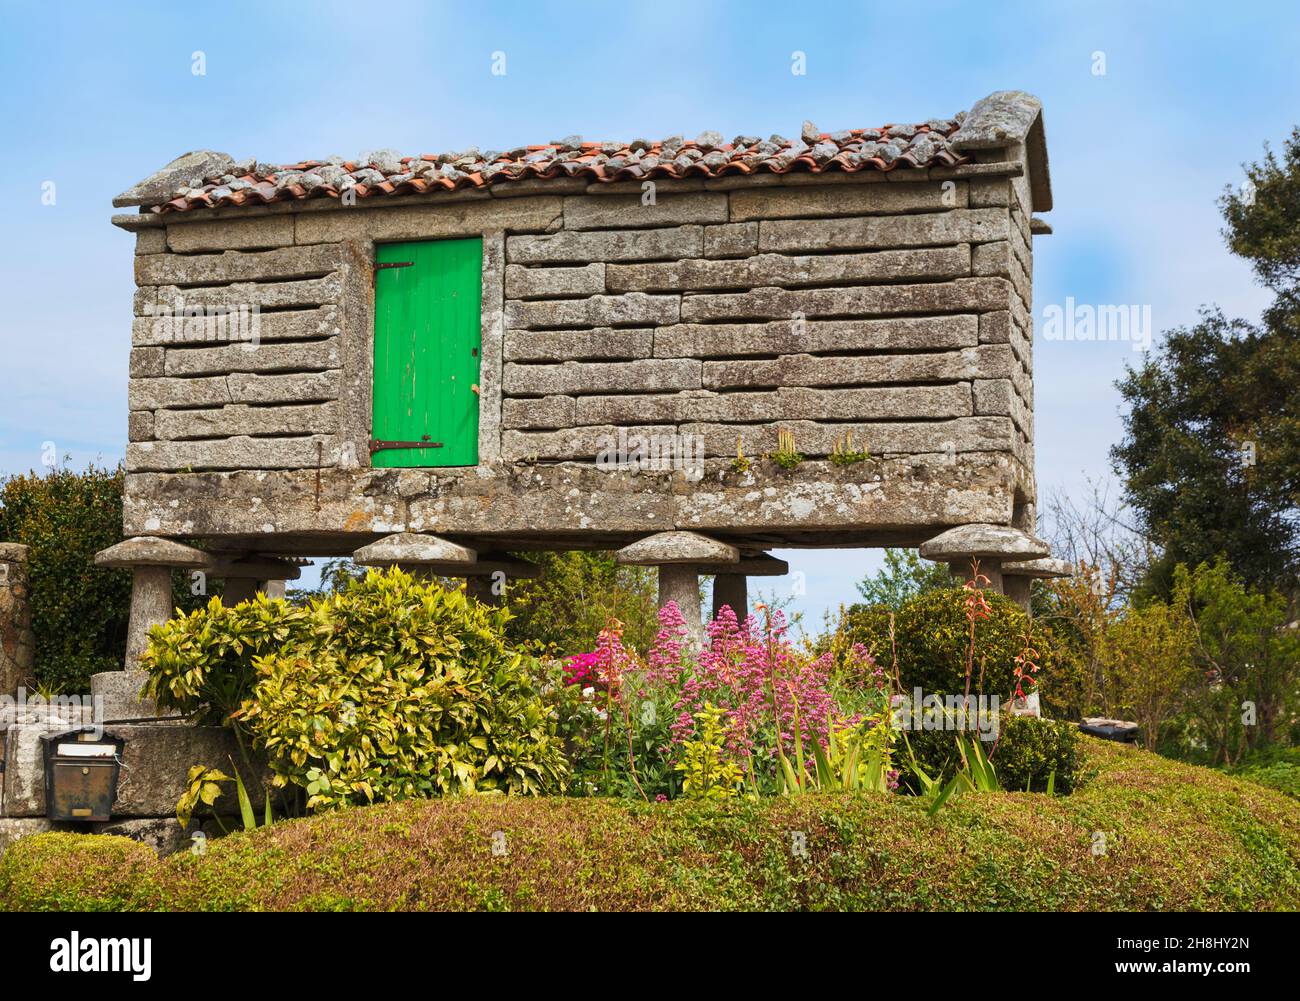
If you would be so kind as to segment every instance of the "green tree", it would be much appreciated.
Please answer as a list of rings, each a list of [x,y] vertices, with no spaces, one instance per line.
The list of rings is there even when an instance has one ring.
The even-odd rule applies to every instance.
[[[954,581],[946,565],[923,560],[914,549],[884,549],[884,565],[858,583],[857,589],[865,605],[884,607],[897,612],[910,599],[924,592],[954,587]]]
[[[1248,588],[1222,558],[1191,570],[1181,565],[1175,572],[1175,597],[1195,625],[1195,659],[1204,682],[1196,707],[1202,735],[1215,763],[1234,764],[1246,753],[1270,747],[1284,738],[1286,725],[1300,701],[1300,632],[1288,626],[1287,599],[1277,591]]]
[[[1249,584],[1292,588],[1300,565],[1300,128],[1292,132],[1280,159],[1270,150],[1261,162],[1246,166],[1248,181],[1239,192],[1227,191],[1220,201],[1229,248],[1250,262],[1258,278],[1276,297],[1259,324],[1228,318],[1216,309],[1205,309],[1196,325],[1167,332],[1160,348],[1116,384],[1127,403],[1124,438],[1111,454],[1145,533],[1164,549],[1164,558],[1152,567],[1153,589],[1171,594],[1174,566],[1212,562],[1222,552]]]
[[[639,650],[647,649],[657,632],[657,577],[653,568],[618,565],[610,552],[572,551],[519,553],[540,567],[539,577],[508,582],[507,602],[513,617],[506,625],[506,635],[512,643],[545,653],[566,656],[594,650],[598,634],[613,617],[624,625],[624,641]]]

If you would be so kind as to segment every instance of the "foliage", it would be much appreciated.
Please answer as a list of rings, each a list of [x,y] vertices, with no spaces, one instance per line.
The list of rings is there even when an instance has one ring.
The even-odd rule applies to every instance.
[[[890,612],[885,607],[851,606],[846,612],[839,628],[850,641],[862,644],[877,659],[892,662],[893,650],[897,649],[897,665],[904,694],[919,686],[925,694],[960,694],[965,692],[967,656],[971,656],[973,672],[971,691],[1008,697],[1014,689],[1016,656],[1022,651],[1029,621],[1023,610],[1012,600],[986,589],[980,592],[989,609],[988,618],[980,622],[971,648],[967,601],[970,592],[963,588],[927,590],[905,601],[894,618],[893,644],[890,640]],[[1043,634],[1036,631],[1045,675],[1051,676],[1052,654]]]
[[[731,462],[731,470],[739,474],[745,474],[749,472],[751,468],[751,461],[744,451],[743,442],[743,436],[737,436],[737,453],[735,457]]]
[[[865,605],[880,607],[896,612],[909,600],[919,594],[929,591],[954,588],[955,583],[946,565],[924,560],[912,549],[886,548],[883,553],[883,566],[872,575],[865,577],[856,585]]]
[[[1290,619],[1286,597],[1273,590],[1248,588],[1222,558],[1191,570],[1181,566],[1175,569],[1175,601],[1193,623],[1195,643],[1193,654],[1200,682],[1192,703],[1198,731],[1208,747],[1212,761],[1230,764],[1287,737],[1286,726],[1300,706],[1300,631],[1287,627]]]
[[[611,552],[572,551],[520,554],[540,567],[538,578],[509,581],[506,594],[512,615],[505,630],[511,643],[543,656],[566,656],[594,649],[599,633],[611,618],[621,621],[629,642],[643,650],[654,637],[657,600],[657,580],[653,568],[617,565]]]
[[[42,475],[34,473],[11,476],[0,482],[0,540],[29,545],[29,589],[35,648],[36,686],[51,692],[78,693],[89,691],[91,674],[122,669],[125,653],[132,578],[130,570],[95,567],[93,554],[122,541],[124,470],[91,466],[81,473],[59,468]],[[173,605],[183,609],[195,608],[204,599],[191,594],[189,578],[180,573],[173,575]],[[210,581],[213,593],[220,593],[220,584]]]
[[[1266,286],[1279,291],[1300,285],[1300,127],[1296,127],[1285,141],[1282,162],[1267,146],[1264,159],[1245,168],[1250,185],[1243,191],[1226,191],[1219,204],[1229,226],[1225,235],[1232,252],[1250,261],[1257,275]]]
[[[1300,908],[1300,802],[1256,784],[1138,750],[1084,738],[1091,778],[1070,797],[1027,796],[1019,793],[959,796],[932,818],[914,797],[831,795],[656,804],[562,798],[462,799],[397,803],[322,814],[212,841],[201,858],[184,851],[160,860],[145,846],[118,837],[63,833],[33,835],[13,843],[0,860],[0,908],[11,910],[353,910],[744,911],[1093,911],[1292,910]],[[491,833],[508,837],[508,855],[493,854]],[[792,831],[801,833],[803,852],[792,851]],[[1097,832],[1105,834],[1105,852],[1094,854]]]
[[[1191,654],[1195,638],[1193,622],[1184,609],[1154,599],[1142,605],[1128,608],[1111,625],[1106,637],[1106,667],[1113,691],[1112,704],[1124,717],[1134,719],[1142,726],[1147,746],[1156,748],[1164,723],[1186,705],[1188,690],[1196,676]]]
[[[1230,774],[1282,792],[1300,800],[1300,748],[1293,747],[1283,748],[1274,747],[1262,752],[1251,754],[1229,770]]]
[[[202,764],[196,764],[189,769],[186,779],[186,787],[176,806],[176,817],[183,829],[188,827],[195,808],[201,803],[211,808],[223,792],[220,783],[232,781],[231,777],[218,769],[211,769]]]
[[[228,610],[216,605],[156,628],[143,664],[151,672],[147,690],[166,705],[190,712],[209,702],[205,715],[230,720],[268,760],[279,785],[290,784],[306,790],[308,808],[423,796],[475,792],[539,793],[562,788],[567,771],[555,731],[518,652],[511,650],[502,635],[509,613],[468,600],[461,590],[450,591],[395,570],[370,573],[341,592],[319,598],[300,608],[262,597]]]
[[[682,788],[687,797],[698,799],[724,799],[738,794],[742,780],[741,766],[728,756],[726,746],[727,727],[723,723],[724,712],[720,707],[707,703],[696,712],[692,722],[693,736],[682,743],[680,761],[673,767],[683,775]]]
[[[778,447],[771,455],[772,460],[781,468],[787,470],[795,469],[804,459],[803,453],[798,452],[793,431],[782,427],[778,432]]]
[[[0,483],[0,540],[29,545],[29,588],[35,646],[36,682],[66,692],[88,692],[91,673],[121,669],[129,614],[131,572],[94,567],[93,554],[122,540],[122,471],[90,467],[83,474],[59,469],[42,476],[35,473],[12,476]]]
[[[1077,721],[1086,716],[1113,715],[1112,701],[1115,693],[1107,667],[1107,636],[1120,611],[1115,599],[1118,576],[1116,572],[1104,576],[1099,567],[1080,561],[1073,576],[1049,581],[1040,590],[1034,621],[1053,654],[1052,682],[1042,694],[1044,706],[1055,717]]]
[[[1146,534],[1165,550],[1163,562],[1154,569],[1159,592],[1169,596],[1174,565],[1210,562],[1221,552],[1250,585],[1292,586],[1300,563],[1300,524],[1297,485],[1300,478],[1300,300],[1300,129],[1289,137],[1281,161],[1270,151],[1262,162],[1247,166],[1248,191],[1227,194],[1220,201],[1229,249],[1247,260],[1276,297],[1259,325],[1227,318],[1217,309],[1206,309],[1197,324],[1164,333],[1161,348],[1117,383],[1127,405],[1124,438],[1111,452]]]
[[[230,607],[213,597],[205,607],[175,618],[154,629],[140,666],[150,673],[143,694],[155,700],[160,709],[188,715],[199,725],[231,725],[242,738],[252,737],[248,729],[235,714],[252,695],[257,678],[254,663],[281,650],[297,649],[313,642],[313,616],[309,606],[297,606],[259,594],[252,600]]]
[[[1063,795],[1073,792],[1080,779],[1079,732],[1076,724],[1001,711],[995,718],[996,740],[982,741],[969,725],[962,727],[959,715],[945,710],[933,726],[915,726],[906,732],[908,753],[903,760],[901,784],[913,792],[924,793],[932,782],[942,784],[959,772],[970,756],[970,744],[979,744],[996,771],[1001,787],[1009,791],[1046,792],[1050,779],[1056,792]],[[970,737],[965,754],[954,738],[964,733]]]
[[[868,451],[857,449],[854,444],[852,430],[841,436],[837,436],[828,459],[837,466],[846,466],[856,464],[868,460],[870,456]]]
[[[233,782],[236,787],[237,800],[244,830],[249,831],[258,827],[248,792],[239,771],[235,767],[233,777],[217,769],[211,769],[201,763],[190,768],[186,780],[186,788],[177,804],[176,811],[177,820],[183,828],[188,828],[194,809],[201,803],[210,808],[223,793],[221,783]],[[264,823],[269,826],[273,818],[269,790],[265,790]]]

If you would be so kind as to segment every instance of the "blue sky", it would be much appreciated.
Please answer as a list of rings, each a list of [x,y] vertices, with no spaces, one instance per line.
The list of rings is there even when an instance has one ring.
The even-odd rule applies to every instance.
[[[1043,99],[1056,207],[1048,217],[1056,233],[1036,239],[1035,316],[1051,303],[1150,305],[1156,331],[1190,322],[1203,303],[1254,319],[1266,298],[1223,246],[1215,199],[1270,139],[1276,144],[1300,118],[1300,14],[1292,3],[730,3],[698,1],[631,5],[413,3],[390,7],[226,2],[212,12],[178,4],[0,4],[0,204],[7,239],[0,241],[0,474],[39,468],[45,441],[80,466],[92,458],[115,464],[124,451],[133,239],[109,224],[112,196],[185,150],[206,148],[283,162],[387,146],[411,153],[540,142],[575,133],[590,139],[748,133],[796,135],[805,117],[827,130],[950,115],[995,89],[1025,89]],[[1035,343],[1039,492],[1071,488],[1109,471],[1108,449],[1121,433],[1113,381],[1135,355],[1126,343],[1046,342]],[[786,553],[807,587],[795,604],[813,617],[853,595],[852,583],[876,560],[869,552]],[[806,54],[806,76],[789,70],[796,50]],[[490,73],[495,52],[506,54],[506,75]],[[193,53],[204,53],[206,75],[191,73]],[[54,182],[55,204],[42,204],[46,182]]]

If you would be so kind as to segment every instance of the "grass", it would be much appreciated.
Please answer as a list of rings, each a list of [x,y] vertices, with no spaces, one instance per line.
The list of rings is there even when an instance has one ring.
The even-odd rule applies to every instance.
[[[922,804],[905,796],[814,796],[712,805],[689,803],[631,805],[607,800],[482,798],[398,803],[337,811],[213,841],[202,856],[183,853],[158,861],[146,847],[118,838],[52,833],[21,840],[0,859],[0,907],[12,910],[336,910],[930,909],[945,910],[1034,909],[1300,909],[1300,803],[1269,788],[1130,748],[1088,739],[1084,781],[1071,797],[1008,793],[963,796],[929,819]],[[504,854],[493,854],[495,833],[505,834]]]
[[[1277,790],[1300,800],[1300,747],[1285,747],[1272,749],[1251,757],[1234,768],[1223,769],[1230,774]]]

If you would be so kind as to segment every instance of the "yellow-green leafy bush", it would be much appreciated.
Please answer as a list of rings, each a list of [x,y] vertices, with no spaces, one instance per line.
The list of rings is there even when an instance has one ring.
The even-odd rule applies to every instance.
[[[468,599],[462,590],[447,590],[396,571],[373,571],[341,592],[320,597],[301,608],[263,597],[231,608],[212,606],[156,628],[143,663],[150,672],[149,691],[165,706],[227,720],[266,757],[279,783],[304,788],[309,808],[468,792],[539,793],[563,789],[567,768],[554,727],[531,683],[521,654],[507,646],[503,629],[509,613]]]

